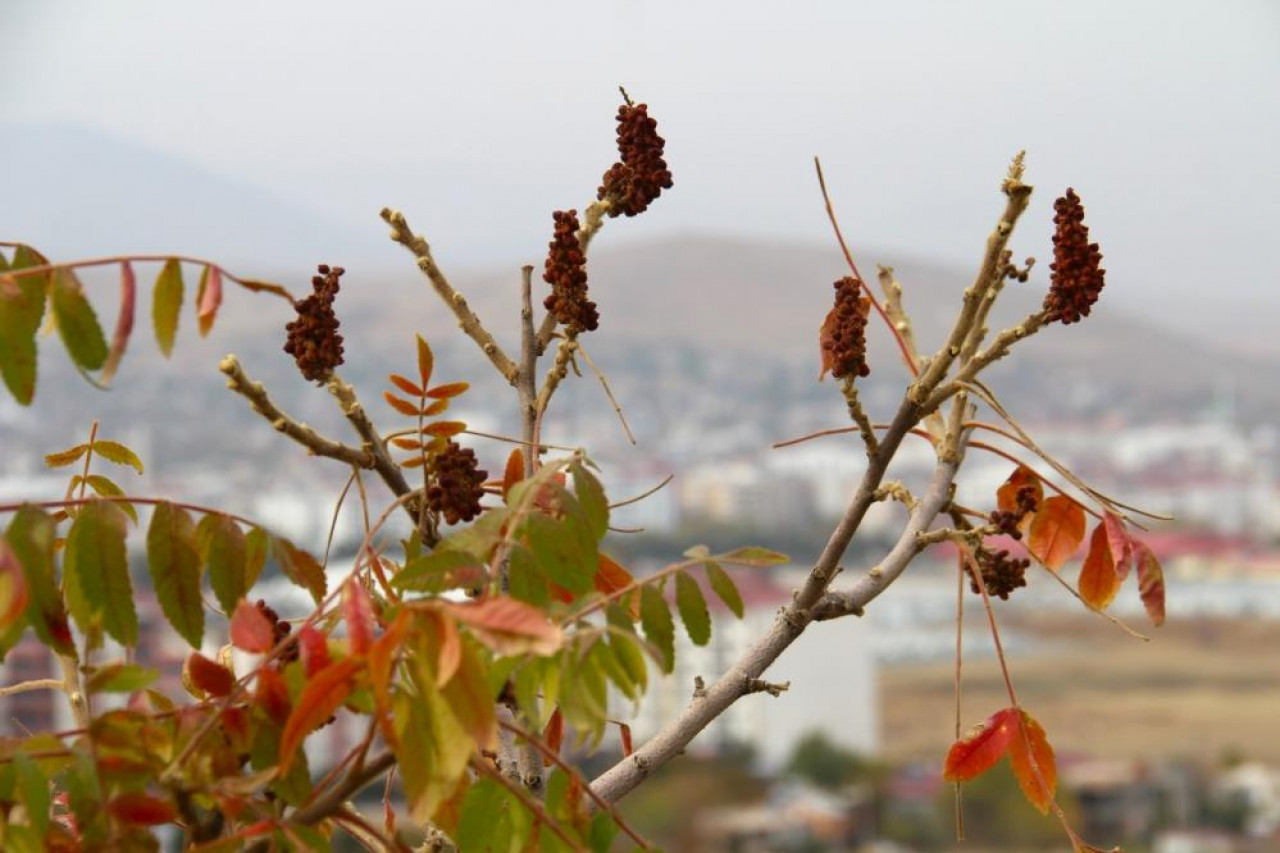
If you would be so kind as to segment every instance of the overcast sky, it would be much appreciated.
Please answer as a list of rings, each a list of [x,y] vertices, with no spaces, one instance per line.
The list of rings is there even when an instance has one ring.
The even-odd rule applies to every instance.
[[[1131,307],[1145,300],[1176,324],[1191,324],[1207,304],[1280,306],[1270,250],[1280,229],[1280,5],[1272,0],[1117,2],[638,2],[479,3],[173,0],[0,1],[0,91],[7,134],[51,121],[79,125],[186,160],[305,205],[338,225],[383,236],[375,212],[384,204],[401,207],[443,252],[471,265],[536,260],[548,236],[551,209],[585,205],[611,158],[617,83],[648,104],[666,138],[676,189],[611,239],[632,240],[692,229],[823,241],[828,238],[810,159],[822,155],[845,226],[858,245],[898,252],[974,266],[1001,202],[994,191],[1011,154],[1027,148],[1039,224],[1014,245],[1045,260],[1051,200],[1070,184],[1082,194],[1113,285]]]

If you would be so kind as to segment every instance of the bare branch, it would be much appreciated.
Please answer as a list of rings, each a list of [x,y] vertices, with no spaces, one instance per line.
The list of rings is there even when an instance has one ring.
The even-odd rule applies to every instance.
[[[417,259],[417,264],[442,300],[456,316],[463,332],[473,339],[503,377],[514,386],[518,373],[518,367],[506,354],[469,306],[464,296],[454,289],[434,260],[428,242],[422,237],[412,233],[404,216],[401,212],[385,208],[381,212],[381,217],[391,228],[391,238],[413,253]]]

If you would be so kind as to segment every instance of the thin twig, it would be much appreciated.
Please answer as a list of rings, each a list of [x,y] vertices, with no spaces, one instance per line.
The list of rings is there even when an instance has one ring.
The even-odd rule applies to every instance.
[[[608,505],[610,510],[639,502],[655,493],[670,483],[674,478],[674,474],[668,474],[661,482],[647,490],[635,496]]]
[[[577,348],[577,354],[581,355],[583,359],[594,373],[599,381],[615,412],[631,445],[636,445],[637,441],[628,423],[621,407],[612,391],[605,375],[595,364],[579,341]]]
[[[279,285],[234,275],[223,266],[201,258],[182,255],[163,255],[146,254],[142,255],[122,255],[27,267],[20,269],[9,269],[0,274],[0,277],[16,278],[47,273],[62,269],[71,269],[131,263],[164,262],[172,260],[217,270],[223,279],[233,282],[253,292],[267,292],[284,299],[292,305],[296,305],[296,300],[287,289]],[[22,244],[0,243],[5,246],[17,246]]]

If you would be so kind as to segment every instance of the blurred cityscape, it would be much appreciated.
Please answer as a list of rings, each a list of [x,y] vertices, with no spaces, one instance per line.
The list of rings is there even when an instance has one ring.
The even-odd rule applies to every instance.
[[[1089,613],[1043,573],[1000,607],[1005,642],[1025,704],[1043,721],[1058,751],[1064,804],[1087,838],[1156,853],[1280,850],[1280,673],[1273,653],[1280,630],[1280,485],[1276,427],[1242,412],[1229,388],[1208,390],[1178,418],[1151,393],[1136,407],[1098,381],[1089,401],[1027,421],[1039,444],[1103,491],[1177,522],[1156,525],[1145,536],[1167,572],[1169,626],[1149,632],[1136,591],[1126,588],[1111,611],[1153,640],[1142,645]],[[951,666],[956,635],[954,559],[941,553],[925,555],[866,615],[815,626],[769,671],[768,678],[791,685],[781,696],[744,699],[700,737],[689,754],[626,803],[639,824],[674,851],[942,850],[954,839],[953,790],[941,781],[940,761],[955,732]],[[842,403],[834,388],[813,384],[811,360],[673,345],[601,348],[597,355],[641,443],[631,447],[590,372],[566,387],[547,432],[557,444],[590,448],[614,501],[640,494],[675,474],[669,485],[614,514],[612,533],[608,549],[642,575],[701,542],[716,548],[759,543],[792,555],[787,569],[737,573],[748,613],[741,622],[722,612],[710,646],[681,645],[676,673],[658,682],[641,707],[616,709],[642,741],[688,701],[696,678],[712,679],[727,667],[785,603],[849,496],[866,462],[855,434],[837,434],[774,450],[771,443],[842,424]],[[55,355],[46,356],[39,411],[0,401],[6,451],[0,462],[0,501],[58,497],[67,477],[42,468],[40,455],[82,439],[91,402],[104,434],[130,443],[149,464],[145,478],[119,474],[129,489],[240,512],[322,554],[333,523],[330,573],[339,579],[360,539],[355,501],[333,516],[344,473],[290,445],[212,379],[199,342],[194,352],[174,366],[141,357],[112,395],[80,388]],[[1001,770],[963,789],[967,834],[976,849],[1057,849],[1063,845],[1057,825],[1021,804],[1012,776]],[[233,334],[233,347],[290,413],[336,435],[344,435],[326,393],[300,384],[271,342]],[[972,607],[962,633],[967,661],[963,729],[1002,706],[986,627]],[[144,617],[138,660],[168,674],[158,687],[176,697],[185,645],[163,627],[137,553],[134,579]],[[54,729],[70,724],[60,695],[37,690],[4,698],[0,713],[9,731]],[[458,414],[480,433],[512,433],[504,387],[461,371],[475,382]],[[961,501],[988,507],[1012,466],[1006,458],[972,449],[959,484]],[[903,511],[883,505],[870,514],[845,563],[848,573],[870,566],[891,542]],[[367,361],[381,366],[350,371],[385,430],[396,425],[374,400],[403,347],[371,335]],[[52,676],[48,654],[27,642],[10,653],[1,677],[6,682]],[[343,715],[311,743],[313,768],[322,768],[360,735]],[[911,487],[927,477],[933,462],[926,441],[906,445],[890,475]],[[255,592],[290,617],[306,612],[307,596],[269,575]],[[1006,377],[1010,407],[1032,412],[1036,383],[1014,373]],[[472,353],[447,339],[436,344],[440,371],[468,364]],[[873,378],[864,392],[873,413],[893,405],[893,382]],[[500,469],[508,446],[478,437],[470,439],[490,471]],[[994,434],[984,439],[1031,462],[1025,453]],[[605,757],[581,757],[586,767],[600,767]]]

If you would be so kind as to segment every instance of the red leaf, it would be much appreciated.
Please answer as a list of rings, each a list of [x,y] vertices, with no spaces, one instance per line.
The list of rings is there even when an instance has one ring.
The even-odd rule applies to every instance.
[[[352,654],[364,655],[373,643],[374,627],[376,620],[372,603],[366,590],[353,576],[344,585],[342,593],[342,602],[343,618],[347,625]]]
[[[213,325],[219,307],[222,301],[222,273],[219,267],[212,265],[206,267],[205,274],[201,279],[198,297],[198,325],[201,336],[207,336]]]
[[[279,671],[265,667],[258,670],[254,701],[277,725],[283,725],[288,718],[291,710],[291,704],[286,683]]]
[[[191,684],[208,695],[219,698],[229,695],[234,688],[235,678],[232,672],[222,665],[211,660],[198,653],[192,653],[187,659],[184,672]]]
[[[353,658],[346,658],[314,674],[307,682],[285,726],[281,736],[280,763],[281,773],[286,773],[301,744],[310,733],[326,722],[356,689],[356,676],[361,667],[361,662]]]
[[[1084,600],[1099,610],[1105,609],[1115,597],[1120,585],[1120,580],[1118,576],[1105,522],[1099,522],[1092,534],[1089,549],[1082,566],[1078,582],[1079,593]]]
[[[330,666],[331,661],[326,636],[310,625],[306,625],[296,634],[304,673],[308,676],[312,676],[317,672]]]
[[[133,328],[136,305],[136,278],[130,262],[126,260],[121,264],[121,306],[107,359],[100,374],[100,379],[103,384],[109,383],[114,376],[124,353]]]
[[[624,757],[630,757],[634,751],[633,746],[631,729],[629,725],[624,723],[619,723],[621,743]]]
[[[435,668],[437,685],[443,687],[457,672],[460,665],[462,652],[461,639],[455,620],[439,610],[428,610],[424,614],[429,621],[429,637],[436,650]]]
[[[434,387],[426,392],[426,396],[433,399],[449,399],[457,396],[469,389],[469,383],[465,382],[455,382]]]
[[[1133,555],[1129,536],[1123,521],[1110,510],[1104,513],[1104,523],[1116,574],[1119,581],[1123,581],[1129,574],[1132,564]]]
[[[260,654],[268,651],[274,646],[274,627],[260,608],[250,603],[245,599],[240,599],[230,622],[230,638],[232,643],[243,651]]]
[[[1018,730],[1009,745],[1009,753],[1013,772],[1027,800],[1042,813],[1047,813],[1054,796],[1057,781],[1054,751],[1049,743],[1042,727],[1026,711],[1022,711],[1014,718],[1018,725]]]
[[[964,781],[974,778],[994,766],[1006,752],[1017,730],[1017,709],[1007,708],[997,712],[952,745],[948,753],[944,768],[944,778],[949,781]]]
[[[560,628],[551,622],[542,610],[512,598],[503,596],[492,596],[469,604],[446,602],[442,606],[460,622],[467,626],[480,641],[501,654],[512,655],[527,653],[550,655],[559,649],[563,640]]]
[[[176,816],[176,810],[171,803],[144,793],[135,792],[119,794],[108,803],[108,811],[118,820],[135,825],[154,826],[173,822]]]
[[[0,537],[0,633],[5,632],[23,617],[28,603],[29,596],[25,575],[16,555],[5,540]]]
[[[393,373],[389,375],[389,380],[404,392],[413,396],[421,398],[424,394],[423,388],[402,375]]]
[[[504,500],[511,488],[524,478],[524,463],[522,450],[517,447],[511,453],[507,460],[502,483],[502,493]]]
[[[419,415],[420,411],[418,406],[397,396],[389,391],[384,391],[384,398],[387,402],[390,405],[400,413],[408,416],[415,417]]]
[[[1057,570],[1072,557],[1084,539],[1086,527],[1086,517],[1084,509],[1077,501],[1065,496],[1054,496],[1044,501],[1037,511],[1031,524],[1028,547],[1031,552],[1050,569]]]
[[[558,705],[553,712],[543,732],[543,739],[549,751],[559,756],[563,741],[564,731],[564,719]],[[553,763],[549,758],[544,756],[543,766],[549,766]]]
[[[1165,620],[1165,587],[1161,565],[1155,555],[1147,545],[1135,539],[1130,539],[1135,559],[1140,595],[1145,608],[1154,625],[1161,626]]]

